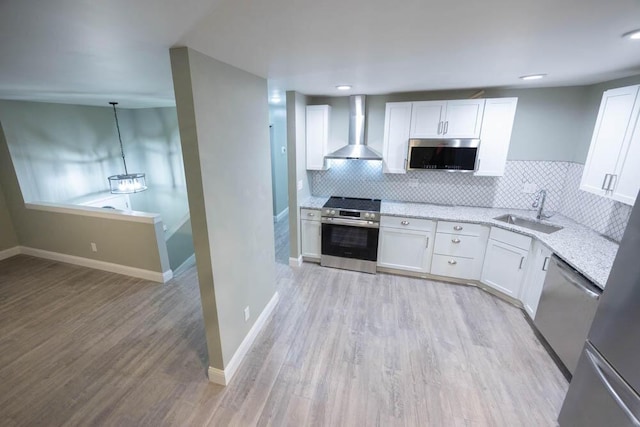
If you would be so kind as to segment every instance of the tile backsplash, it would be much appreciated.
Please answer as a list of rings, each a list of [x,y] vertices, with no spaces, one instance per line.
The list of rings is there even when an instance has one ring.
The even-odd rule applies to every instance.
[[[312,194],[316,196],[330,196],[334,195],[350,197],[379,198],[387,200],[453,205],[530,209],[536,194],[522,192],[526,184],[533,184],[536,189],[547,189],[546,210],[561,213],[617,241],[621,239],[632,207],[578,190],[584,165],[569,162],[551,161],[508,161],[503,177],[478,177],[465,173],[410,171],[406,174],[382,174],[382,163],[378,161],[332,160],[331,169],[324,171],[309,171]]]

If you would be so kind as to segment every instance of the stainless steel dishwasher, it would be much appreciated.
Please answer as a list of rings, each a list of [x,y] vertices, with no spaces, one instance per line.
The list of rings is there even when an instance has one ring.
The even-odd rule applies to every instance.
[[[539,331],[547,341],[572,375],[576,367],[587,337],[592,322],[595,315],[600,296],[602,291],[561,259],[554,255],[551,258],[534,322]]]

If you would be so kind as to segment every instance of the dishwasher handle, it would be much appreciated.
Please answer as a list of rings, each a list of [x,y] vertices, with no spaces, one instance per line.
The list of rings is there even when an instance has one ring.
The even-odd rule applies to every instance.
[[[591,287],[586,283],[582,283],[577,279],[582,277],[564,262],[555,256],[553,256],[552,260],[558,268],[558,270],[563,277],[565,279],[571,284],[582,291],[591,298],[596,299],[600,299],[601,293],[589,288]]]

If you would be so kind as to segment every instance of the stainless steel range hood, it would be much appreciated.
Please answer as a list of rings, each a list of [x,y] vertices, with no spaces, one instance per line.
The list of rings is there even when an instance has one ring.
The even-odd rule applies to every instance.
[[[363,95],[356,95],[349,98],[350,109],[349,126],[349,140],[348,145],[337,150],[324,157],[331,159],[348,159],[371,160],[382,160],[381,155],[366,145],[364,136],[365,126],[365,103],[366,97]]]

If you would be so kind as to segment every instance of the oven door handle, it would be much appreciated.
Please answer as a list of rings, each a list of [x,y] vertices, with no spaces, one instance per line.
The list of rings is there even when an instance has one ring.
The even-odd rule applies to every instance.
[[[343,225],[359,227],[370,228],[379,228],[379,222],[371,221],[366,221],[349,219],[341,218],[322,218],[322,224],[337,225]]]

